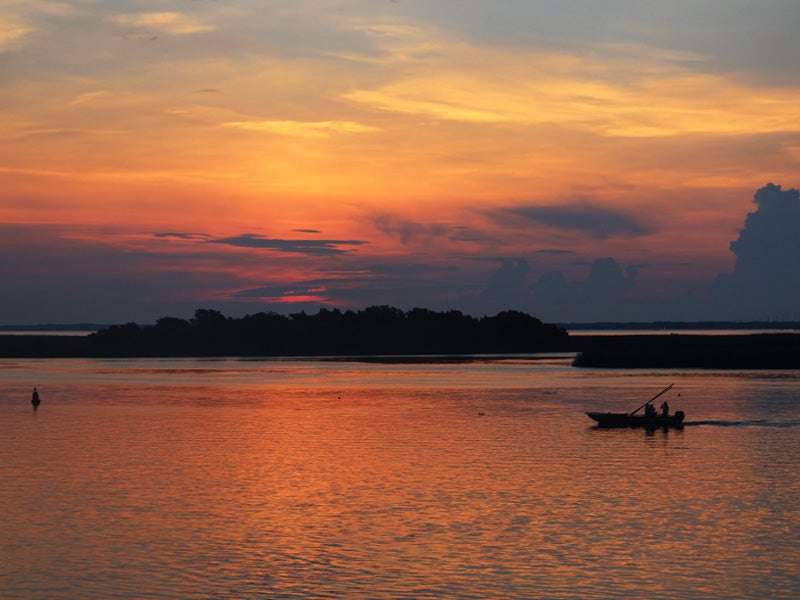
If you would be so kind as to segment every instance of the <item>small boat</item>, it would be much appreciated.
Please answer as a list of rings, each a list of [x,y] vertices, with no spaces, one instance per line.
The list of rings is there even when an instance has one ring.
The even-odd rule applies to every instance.
[[[650,417],[643,415],[637,415],[629,413],[595,412],[587,412],[586,414],[592,419],[597,422],[598,427],[609,428],[641,427],[652,429],[675,427],[682,427],[685,416],[683,411],[676,411],[675,413],[667,416],[658,415],[654,417]]]
[[[651,407],[649,413],[637,415],[636,413],[672,388],[674,384],[670,384],[652,398],[630,413],[594,412],[585,412],[591,419],[597,422],[599,428],[609,428],[641,427],[651,429],[675,427],[682,428],[685,417],[684,411],[677,411],[672,414],[659,414]]]

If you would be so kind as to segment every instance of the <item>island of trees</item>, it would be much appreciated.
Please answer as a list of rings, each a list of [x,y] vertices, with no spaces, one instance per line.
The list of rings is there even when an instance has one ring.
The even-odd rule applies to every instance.
[[[313,356],[508,353],[532,352],[563,345],[569,336],[565,330],[518,311],[505,311],[491,317],[476,318],[457,311],[437,312],[421,308],[405,311],[389,306],[375,306],[357,311],[321,308],[316,314],[299,313],[284,315],[271,312],[232,318],[212,309],[198,309],[191,320],[169,317],[160,318],[153,326],[140,326],[134,323],[109,327],[87,337],[96,354],[104,356]]]
[[[298,313],[288,315],[266,312],[232,319],[213,309],[198,309],[191,320],[165,316],[152,325],[126,324],[109,326],[85,336],[29,335],[0,335],[0,357],[35,358],[80,357],[110,358],[127,357],[308,357],[425,356],[493,354],[505,355],[547,352],[572,352],[576,354],[574,365],[578,367],[645,368],[782,369],[800,369],[800,333],[770,333],[727,335],[706,335],[686,333],[662,335],[569,335],[563,327],[546,323],[528,314],[511,310],[479,318],[455,310],[440,312],[419,308],[405,311],[389,306],[374,306],[361,310],[320,309],[316,314]]]

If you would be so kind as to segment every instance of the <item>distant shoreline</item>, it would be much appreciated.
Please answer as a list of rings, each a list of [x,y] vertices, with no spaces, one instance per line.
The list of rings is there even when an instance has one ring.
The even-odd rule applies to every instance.
[[[578,354],[575,363],[575,367],[616,368],[646,368],[749,369],[800,369],[800,333],[751,333],[715,335],[685,333],[665,335],[591,335],[570,337]]]
[[[752,333],[713,335],[688,333],[684,334],[647,334],[577,335],[543,344],[537,341],[528,351],[522,350],[514,353],[571,352],[577,354],[575,367],[615,368],[779,369],[800,369],[800,333]],[[136,352],[105,352],[92,345],[90,336],[36,335],[9,335],[0,333],[0,358],[176,358],[211,357],[214,353],[149,353],[145,356]],[[275,354],[220,354],[215,356],[229,356],[277,358],[282,356]],[[441,356],[473,356],[481,352],[452,352]],[[323,355],[327,358],[359,356],[351,353],[338,354],[334,352]],[[322,355],[300,353],[290,357],[316,358]],[[385,354],[408,357],[416,354],[406,351]],[[418,352],[423,356],[430,353]]]
[[[628,332],[639,335],[646,333],[659,333],[704,331],[713,332],[720,331],[748,333],[753,332],[800,332],[800,321],[762,320],[764,321],[660,321],[614,322],[599,321],[595,322],[563,322],[555,324],[575,335],[586,335],[591,334],[606,335],[610,332]],[[109,324],[83,323],[68,324],[0,325],[0,335],[14,334],[31,335],[87,335],[114,326]]]
[[[78,334],[82,332],[87,335],[91,333],[110,326],[105,324],[79,323],[74,324],[47,324],[25,325],[0,325],[0,335],[14,333],[33,334],[40,331],[43,335],[47,335],[64,332],[71,334]]]
[[[796,331],[800,334],[800,321],[782,321],[774,320],[752,321],[712,321],[661,321],[639,322],[566,322],[558,323],[559,326],[571,332],[629,331],[634,332],[650,331],[654,332],[685,331],[739,331],[743,332],[760,331]]]

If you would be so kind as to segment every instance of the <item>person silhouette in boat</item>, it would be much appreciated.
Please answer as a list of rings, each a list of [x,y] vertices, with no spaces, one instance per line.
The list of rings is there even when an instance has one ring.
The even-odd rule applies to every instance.
[[[37,408],[40,404],[41,401],[39,395],[38,391],[36,387],[35,386],[33,392],[31,402],[34,408]]]
[[[656,411],[652,403],[648,402],[645,406],[645,417],[650,418],[655,418],[657,415]]]
[[[661,416],[665,418],[669,416],[669,406],[668,404],[665,400],[661,405],[660,407],[662,412],[661,411]]]

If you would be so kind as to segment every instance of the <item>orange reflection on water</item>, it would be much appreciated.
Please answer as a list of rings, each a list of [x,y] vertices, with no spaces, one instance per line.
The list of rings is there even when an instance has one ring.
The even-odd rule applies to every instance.
[[[2,474],[10,484],[1,500],[10,525],[4,563],[16,566],[0,588],[36,597],[58,587],[65,598],[140,597],[585,597],[717,598],[792,597],[797,591],[797,428],[688,427],[681,432],[596,431],[575,407],[598,396],[596,387],[563,387],[555,393],[548,378],[542,387],[508,388],[361,387],[332,390],[327,387],[161,387],[162,403],[144,402],[153,391],[126,385],[103,389],[119,401],[106,406],[45,404],[35,417],[2,432],[14,443],[5,450]],[[138,393],[141,404],[127,401]]]

